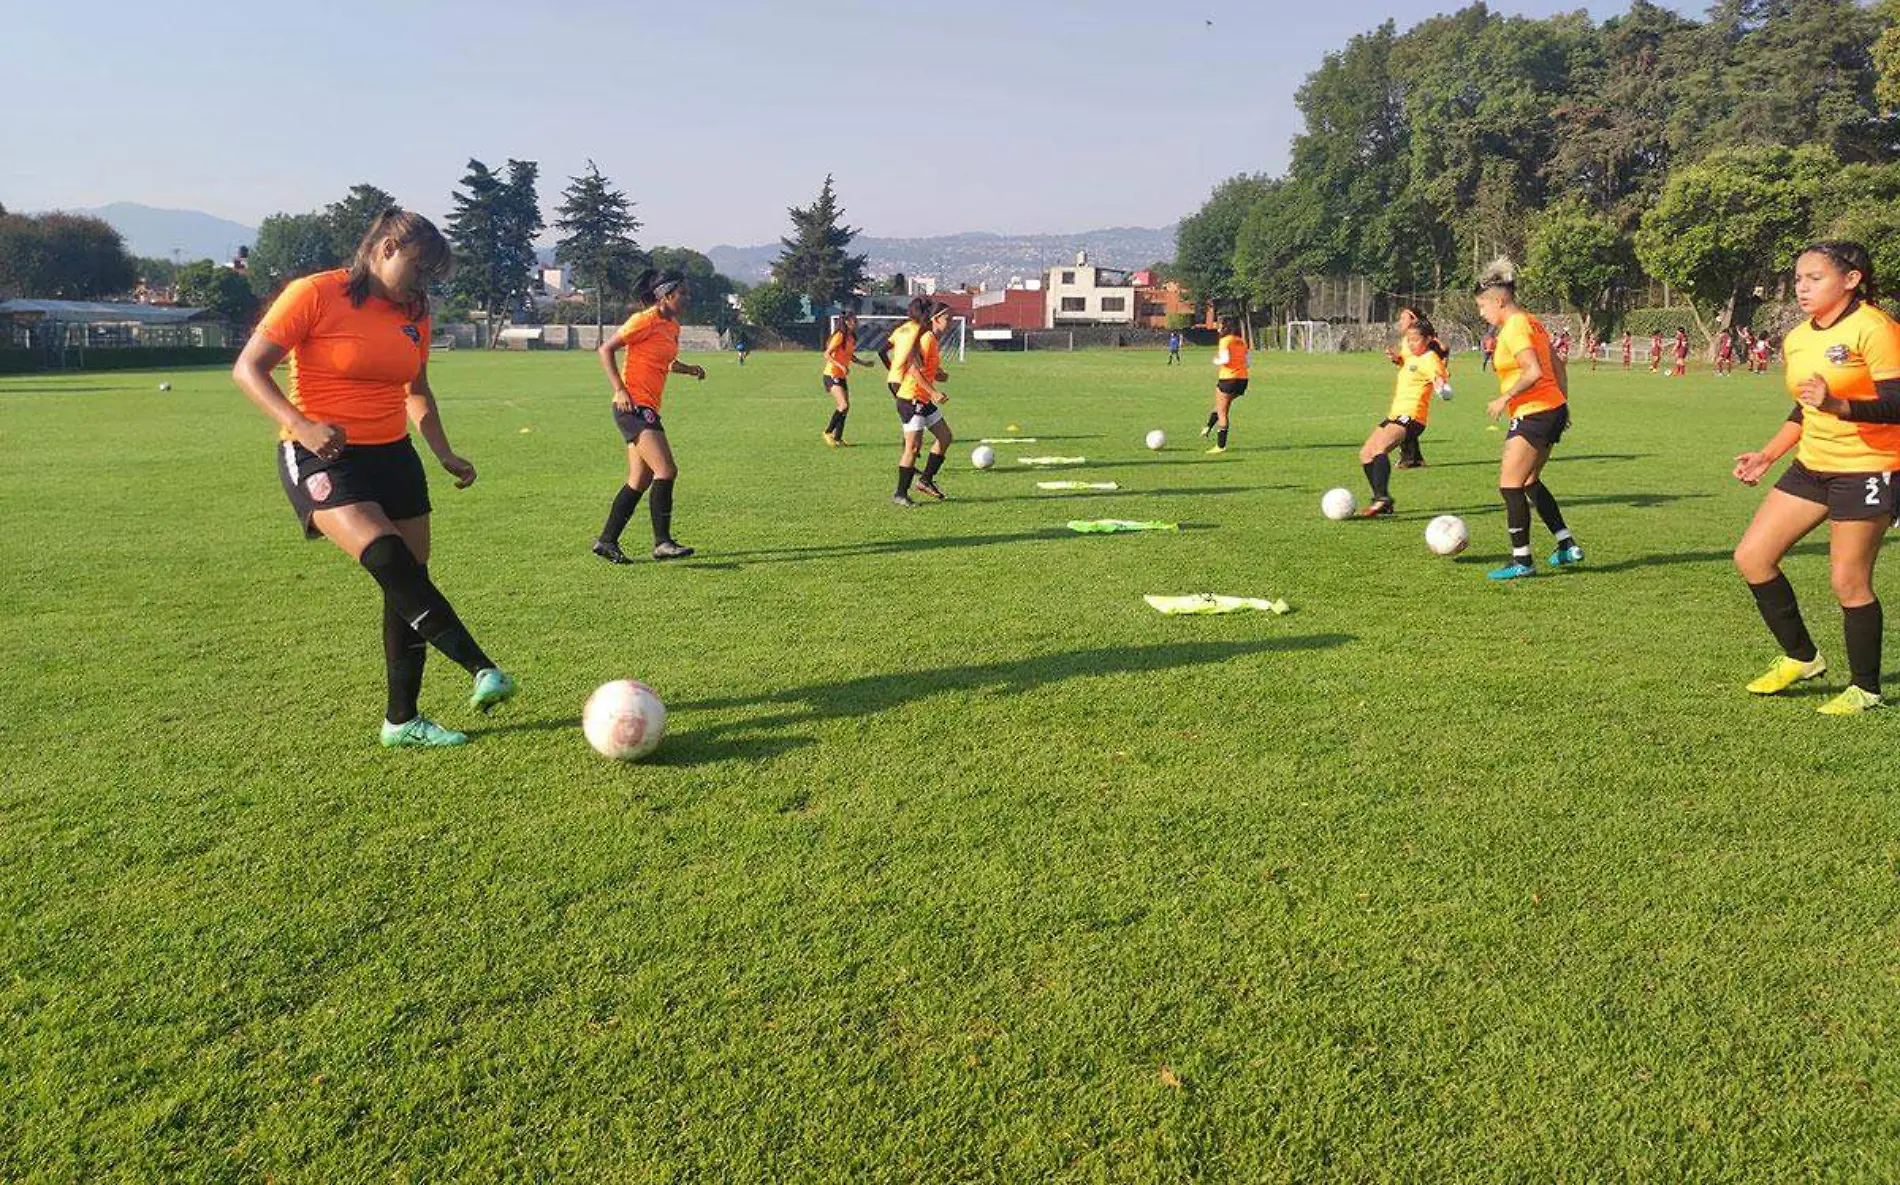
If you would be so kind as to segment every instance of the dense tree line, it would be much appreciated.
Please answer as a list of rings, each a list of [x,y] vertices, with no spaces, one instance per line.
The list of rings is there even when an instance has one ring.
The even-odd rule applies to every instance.
[[[1582,11],[1541,19],[1501,15],[1478,3],[1400,32],[1390,21],[1326,57],[1296,94],[1304,121],[1284,177],[1243,176],[1224,181],[1180,227],[1176,268],[1194,292],[1225,307],[1302,313],[1308,276],[1358,274],[1387,294],[1431,293],[1469,283],[1476,268],[1501,251],[1522,259],[1539,298],[1587,316],[1615,316],[1657,280],[1681,291],[1707,318],[1745,317],[1759,287],[1771,291],[1799,241],[1819,233],[1860,233],[1898,268],[1894,198],[1900,189],[1900,0],[1867,7],[1850,0],[1719,0],[1700,21],[1636,0],[1626,12],[1597,25]]]

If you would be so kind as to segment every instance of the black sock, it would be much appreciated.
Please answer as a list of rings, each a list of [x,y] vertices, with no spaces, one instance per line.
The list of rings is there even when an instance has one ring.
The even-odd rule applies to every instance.
[[[1211,430],[1217,426],[1219,422],[1219,416],[1218,412],[1210,412],[1207,420],[1206,427]]]
[[[1222,448],[1226,447],[1228,443],[1229,431],[1228,427],[1220,427],[1217,433],[1217,446]]]
[[[825,433],[836,438],[841,432],[844,413],[834,410],[828,422]]]
[[[676,478],[654,478],[650,490],[649,508],[655,546],[673,539],[670,527],[672,515],[674,486]]]
[[[383,639],[385,651],[387,694],[386,720],[398,726],[407,723],[418,715],[418,704],[427,652],[427,643],[395,610],[389,598],[385,597],[383,619]]]
[[[385,593],[386,603],[413,631],[472,674],[494,666],[459,619],[451,605],[431,580],[401,537],[393,534],[377,537],[363,552],[358,561],[377,581]]]
[[[1540,480],[1525,488],[1540,518],[1553,535],[1559,548],[1573,546],[1575,540],[1566,525],[1557,501]]]
[[[1818,649],[1807,629],[1801,615],[1795,593],[1785,574],[1779,573],[1770,581],[1748,585],[1764,621],[1786,656],[1804,662],[1812,661],[1818,655]]]
[[[617,543],[626,525],[641,499],[642,492],[624,484],[615,497],[600,538],[607,543]]]
[[[1873,695],[1881,693],[1881,673],[1883,614],[1881,603],[1877,599],[1865,605],[1843,608],[1845,642],[1853,685]]]
[[[846,423],[848,416],[848,409],[837,413],[837,424],[835,435],[838,439],[842,440]]]
[[[1512,559],[1516,563],[1528,566],[1532,563],[1529,541],[1531,518],[1530,501],[1525,489],[1518,487],[1501,487],[1500,492],[1504,501]]]
[[[898,469],[898,480],[895,492],[897,496],[907,496],[917,471],[914,465],[900,465]]]
[[[1402,439],[1399,446],[1401,463],[1409,464],[1423,464],[1422,450],[1417,438],[1408,432]]]
[[[934,483],[934,478],[942,466],[945,457],[944,453],[933,452],[928,455],[922,476],[925,481]]]
[[[1380,454],[1364,464],[1363,468],[1373,495],[1376,500],[1389,501],[1389,483],[1392,467],[1389,455]]]

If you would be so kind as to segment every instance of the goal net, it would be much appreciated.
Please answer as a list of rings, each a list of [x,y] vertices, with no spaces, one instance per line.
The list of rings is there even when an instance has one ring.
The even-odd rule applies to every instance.
[[[1286,349],[1290,352],[1296,351],[1328,353],[1339,351],[1339,344],[1335,328],[1330,322],[1309,320],[1287,320],[1286,325]]]
[[[893,331],[908,319],[904,316],[880,314],[860,314],[857,318],[857,349],[860,354],[873,354],[882,349]],[[954,352],[957,361],[962,364],[966,359],[968,331],[966,316],[953,316],[951,327],[941,349],[946,353]],[[829,320],[826,337],[837,331],[840,318],[835,313]]]

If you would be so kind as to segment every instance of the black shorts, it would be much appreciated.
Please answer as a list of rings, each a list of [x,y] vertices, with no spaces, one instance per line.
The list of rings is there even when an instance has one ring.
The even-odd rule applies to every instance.
[[[822,377],[824,391],[828,392],[834,388],[844,391],[847,395],[849,394],[848,383],[847,379],[826,375]]]
[[[633,444],[643,432],[652,431],[664,434],[663,424],[657,410],[636,403],[631,411],[623,411],[616,407],[613,412],[614,421],[626,443]]]
[[[1863,521],[1881,519],[1892,521],[1900,514],[1900,501],[1897,497],[1892,472],[1831,473],[1812,470],[1796,460],[1786,469],[1773,488],[1795,497],[1827,507],[1829,521]]]
[[[914,401],[902,398],[895,398],[894,403],[903,431],[907,433],[922,432],[943,421],[942,413],[936,406],[925,401]]]
[[[1384,419],[1379,422],[1379,427],[1398,425],[1404,427],[1407,440],[1416,440],[1423,435],[1427,427],[1426,423],[1410,416],[1399,416]]]
[[[1222,379],[1217,381],[1217,391],[1221,394],[1234,398],[1244,395],[1248,387],[1249,379]]]
[[[398,441],[374,445],[348,444],[336,459],[325,461],[292,440],[279,444],[278,468],[283,488],[309,540],[321,537],[312,520],[314,512],[363,503],[375,504],[394,522],[428,515],[431,510],[424,467],[408,436]]]
[[[1556,407],[1511,419],[1506,435],[1507,440],[1513,437],[1520,437],[1540,450],[1546,450],[1558,444],[1570,423],[1569,407],[1566,403]]]

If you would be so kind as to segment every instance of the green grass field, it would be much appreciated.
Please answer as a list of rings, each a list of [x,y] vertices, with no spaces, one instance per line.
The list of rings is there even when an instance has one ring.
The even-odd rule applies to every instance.
[[[1900,747],[1894,718],[1818,718],[1821,692],[1756,702],[1739,690],[1775,653],[1727,556],[1760,496],[1727,477],[1733,454],[1768,437],[1787,407],[1777,378],[1574,374],[1575,425],[1546,474],[1591,558],[1586,569],[1497,587],[1482,577],[1504,550],[1485,377],[1464,357],[1425,443],[1430,468],[1397,474],[1398,520],[1327,523],[1317,511],[1325,487],[1363,488],[1355,451],[1391,388],[1384,359],[1262,356],[1226,457],[1203,457],[1196,436],[1212,387],[1205,351],[1169,372],[1159,353],[975,355],[955,373],[948,503],[892,508],[896,422],[868,371],[843,451],[827,451],[814,356],[713,357],[703,386],[676,379],[665,416],[681,468],[676,525],[694,560],[614,569],[586,552],[625,465],[593,356],[445,354],[432,367],[453,441],[482,471],[466,492],[433,470],[438,581],[524,694],[490,720],[470,716],[463,673],[433,657],[422,710],[475,739],[457,752],[383,752],[379,598],[369,577],[325,544],[303,544],[275,480],[271,430],[219,372],[0,378],[1,632],[9,675],[0,686],[0,1180],[580,1180],[939,1181],[1890,1179],[1900,1161]],[[576,718],[596,683],[633,675],[667,699],[670,736],[652,761],[621,767],[586,748]],[[1845,670],[1819,535],[1788,565],[1824,654]],[[1161,617],[1143,593],[1283,595],[1292,616]],[[1040,495],[1016,455],[1082,453],[1115,495]],[[1180,534],[1076,537],[1061,525],[1072,516],[1178,519]],[[1455,562],[1425,552],[1422,525],[1443,511],[1466,516],[1475,545]],[[1014,423],[1042,440],[977,473],[967,446]]]

